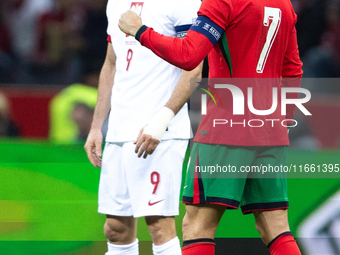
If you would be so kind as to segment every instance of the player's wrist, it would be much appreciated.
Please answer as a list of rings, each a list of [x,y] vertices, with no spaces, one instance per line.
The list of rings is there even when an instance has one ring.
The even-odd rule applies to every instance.
[[[151,120],[148,125],[144,128],[143,134],[147,134],[160,141],[170,122],[175,115],[175,114],[172,110],[167,107],[163,107]]]
[[[92,123],[90,130],[91,131],[100,130],[101,132],[101,126],[103,125],[93,124]]]
[[[141,35],[146,31],[148,27],[145,25],[141,25],[135,34],[135,36],[136,40],[140,41]]]

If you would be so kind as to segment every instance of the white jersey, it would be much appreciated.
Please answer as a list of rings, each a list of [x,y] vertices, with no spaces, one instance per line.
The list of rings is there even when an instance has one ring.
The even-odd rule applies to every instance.
[[[145,0],[142,2],[134,2],[123,0],[109,0],[107,7],[108,27],[107,32],[110,38],[116,57],[116,70],[112,92],[111,103],[111,110],[109,118],[109,127],[106,139],[107,142],[121,142],[134,141],[137,137],[141,128],[147,125],[150,120],[168,101],[178,81],[182,74],[182,70],[166,62],[157,56],[148,49],[142,46],[134,37],[128,36],[119,30],[118,23],[120,17],[126,10],[131,9],[141,16],[143,24],[152,27],[158,32],[167,36],[176,36],[180,37],[184,36],[197,16],[197,12],[201,3],[201,0],[174,0],[170,1],[162,0]],[[187,103],[172,120],[169,125],[167,130],[163,136],[162,140],[169,139],[186,139],[191,138],[191,131]]]

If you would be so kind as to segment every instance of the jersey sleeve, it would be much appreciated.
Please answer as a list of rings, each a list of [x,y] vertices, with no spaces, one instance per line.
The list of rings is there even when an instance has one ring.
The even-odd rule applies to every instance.
[[[155,54],[171,64],[172,64],[187,71],[193,70],[208,54],[221,37],[224,31],[222,27],[226,27],[227,25],[223,23],[222,18],[218,21],[220,25],[216,23],[206,15],[200,15],[201,13],[205,13],[209,6],[203,4],[209,2],[215,3],[219,1],[213,0],[204,0],[198,12],[199,15],[192,25],[184,38],[171,37],[162,35],[156,32],[151,28],[144,26],[137,32],[136,39],[144,46],[152,50]],[[215,6],[214,10],[210,10],[212,14],[216,8]],[[214,20],[218,20],[215,17]],[[222,16],[221,10],[220,12]]]
[[[106,12],[108,24],[107,29],[107,36],[108,34],[107,41],[110,42],[111,42],[111,38],[112,32],[113,31],[112,26],[114,25],[110,20],[111,13],[112,7],[111,8],[112,4],[112,2],[113,1],[109,0],[107,4]]]
[[[226,30],[226,29],[229,24],[230,17],[230,13],[232,13],[232,8],[231,1],[229,0],[204,0],[198,13],[199,16],[205,16],[211,20],[213,22],[224,30]]]
[[[214,47],[210,40],[206,35],[199,33],[190,29],[187,34],[183,39],[177,37],[165,36],[160,34],[156,32],[151,28],[145,27],[147,26],[142,26],[139,30],[136,35],[136,39],[144,46],[150,49],[157,55],[166,61],[178,67],[187,71],[190,71],[197,67],[200,63],[210,51]]]
[[[179,0],[174,3],[170,4],[174,8],[173,10],[171,20],[172,18],[173,25],[176,31],[176,36],[179,38],[184,38],[187,33],[187,32],[197,17],[197,13],[199,9],[201,4],[201,0],[189,0],[181,1],[183,0]]]
[[[184,38],[168,37],[160,34],[156,32],[151,28],[144,26],[140,28],[136,35],[136,39],[144,46],[152,50],[157,55],[168,62],[178,67],[189,71],[194,69],[206,56],[221,37],[228,24],[230,9],[229,0],[204,0],[198,12],[198,17],[192,25]],[[181,23],[186,23],[181,18],[177,18],[177,23],[173,23],[177,26]]]

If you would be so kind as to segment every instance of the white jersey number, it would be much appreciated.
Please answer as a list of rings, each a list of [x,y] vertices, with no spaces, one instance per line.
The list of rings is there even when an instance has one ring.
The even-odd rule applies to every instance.
[[[263,22],[264,26],[268,27],[269,25],[269,29],[267,35],[265,44],[262,51],[257,65],[257,70],[256,68],[257,73],[263,73],[264,68],[270,51],[280,26],[281,20],[281,11],[279,8],[265,7],[264,20]],[[272,20],[271,24],[270,25],[270,20]]]

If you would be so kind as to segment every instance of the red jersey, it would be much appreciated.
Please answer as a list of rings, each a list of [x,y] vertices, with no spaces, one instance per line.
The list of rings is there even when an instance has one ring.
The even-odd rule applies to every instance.
[[[141,44],[151,49],[159,56],[173,64],[187,70],[195,68],[209,52],[209,78],[300,78],[302,74],[302,64],[299,58],[295,26],[297,17],[289,0],[204,0],[198,13],[199,17],[193,25],[184,39],[171,38],[160,35],[150,28],[142,27],[135,37],[140,40]],[[261,85],[258,81],[248,82],[237,82],[245,97],[245,115],[234,115],[231,93],[223,90],[220,96],[225,103],[222,107],[218,107],[212,102],[208,102],[207,110],[208,114],[203,116],[194,141],[203,143],[247,146],[276,145],[289,145],[287,128],[280,124],[285,119],[293,119],[295,107],[289,104],[286,116],[281,116],[280,91],[280,86],[287,86],[300,87],[300,82],[289,82],[278,84],[274,82],[267,82]],[[253,114],[247,107],[247,89],[250,85],[253,89],[253,104],[256,109],[263,110],[271,109],[272,103],[272,88],[277,86],[279,102],[276,110],[270,116],[261,116]],[[261,120],[268,125],[253,127],[256,121],[248,125],[251,120]],[[229,125],[214,125],[214,120],[223,118]],[[230,122],[245,123],[245,125],[241,124],[230,125]],[[269,119],[274,119],[278,121],[276,126]],[[290,97],[298,98],[297,93]]]

